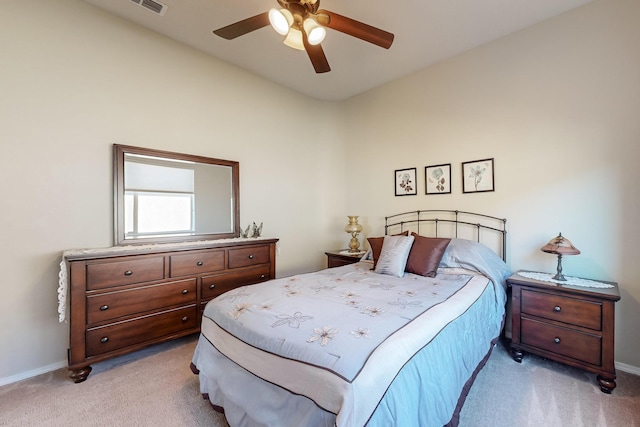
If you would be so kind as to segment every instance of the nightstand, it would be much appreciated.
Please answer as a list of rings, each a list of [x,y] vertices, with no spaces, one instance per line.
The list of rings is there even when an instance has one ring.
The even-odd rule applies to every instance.
[[[600,281],[614,286],[610,288],[598,288],[569,285],[537,280],[522,276],[523,270],[512,275],[507,281],[512,289],[512,334],[511,353],[515,361],[521,362],[526,351],[597,374],[597,381],[603,393],[610,393],[616,386],[614,360],[614,305],[620,298],[617,283]]]
[[[328,268],[338,267],[359,262],[365,252],[359,252],[353,255],[344,253],[349,250],[345,249],[344,250],[332,251],[325,252],[327,259],[327,264]]]

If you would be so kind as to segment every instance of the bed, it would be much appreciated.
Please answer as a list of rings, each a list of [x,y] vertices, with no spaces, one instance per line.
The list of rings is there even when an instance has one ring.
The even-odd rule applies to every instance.
[[[192,370],[199,375],[201,393],[220,411],[224,412],[230,426],[339,426],[456,426],[462,405],[476,375],[488,358],[501,333],[504,323],[506,296],[506,279],[511,273],[506,264],[506,220],[479,214],[457,211],[425,210],[385,217],[384,236],[368,239],[371,248],[358,263],[274,280],[229,291],[208,303],[204,311],[201,333],[191,364]]]

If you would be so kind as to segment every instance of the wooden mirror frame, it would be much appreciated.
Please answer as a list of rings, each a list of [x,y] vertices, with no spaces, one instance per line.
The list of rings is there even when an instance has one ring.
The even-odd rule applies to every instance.
[[[239,237],[240,233],[239,168],[239,162],[159,150],[124,145],[114,144],[113,149],[113,160],[114,172],[113,177],[114,199],[114,245],[129,245],[153,243],[164,243],[186,241],[221,239]],[[125,154],[134,154],[200,163],[231,167],[233,210],[232,216],[233,222],[232,232],[208,233],[172,236],[147,237],[140,239],[125,239],[124,184],[124,164]]]

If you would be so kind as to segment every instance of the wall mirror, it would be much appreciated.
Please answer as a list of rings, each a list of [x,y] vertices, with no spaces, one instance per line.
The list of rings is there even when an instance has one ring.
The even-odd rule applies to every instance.
[[[114,244],[119,245],[231,238],[239,236],[239,162],[151,149],[114,144]]]

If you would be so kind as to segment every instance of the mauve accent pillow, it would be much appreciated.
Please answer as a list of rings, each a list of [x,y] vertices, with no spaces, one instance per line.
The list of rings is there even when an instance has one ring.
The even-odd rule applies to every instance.
[[[372,269],[375,269],[378,260],[381,252],[384,239],[384,235],[383,237],[371,237],[367,239],[369,243],[372,253],[374,264]],[[398,236],[406,236],[410,235],[408,230],[403,232],[395,235]]]
[[[405,273],[405,269],[409,254],[414,240],[414,236],[404,236],[385,236],[382,247],[379,260],[375,269],[375,273],[391,275],[398,277],[403,277]]]
[[[440,262],[451,239],[447,238],[433,238],[421,236],[415,233],[412,233],[414,240],[405,269],[407,272],[427,277],[435,277]]]

